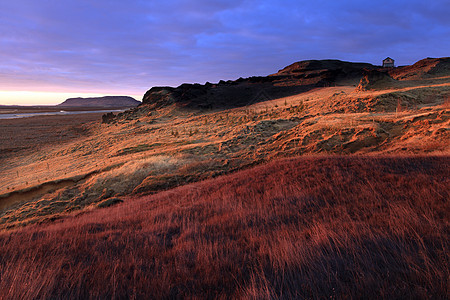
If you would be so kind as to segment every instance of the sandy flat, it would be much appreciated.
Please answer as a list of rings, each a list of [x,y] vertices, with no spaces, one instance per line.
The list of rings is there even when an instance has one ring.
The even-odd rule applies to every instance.
[[[26,118],[0,120],[0,158],[14,156],[19,151],[24,155],[23,151],[32,151],[44,146],[59,144],[84,136],[87,132],[83,124],[94,122],[101,123],[101,117],[103,113],[91,113],[84,114],[57,116],[38,116]]]

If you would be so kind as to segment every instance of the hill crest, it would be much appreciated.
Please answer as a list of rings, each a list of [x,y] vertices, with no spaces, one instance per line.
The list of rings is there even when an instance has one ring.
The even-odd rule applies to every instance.
[[[362,89],[371,89],[375,87],[379,89],[388,88],[397,84],[397,80],[404,81],[428,79],[442,77],[450,71],[450,58],[427,58],[409,66],[390,68],[385,68],[367,63],[351,62],[336,60],[308,60],[296,62],[280,70],[276,73],[266,76],[257,76],[246,78],[240,78],[236,80],[220,81],[214,84],[208,82],[204,84],[183,84],[177,87],[153,87],[145,93],[142,104],[157,108],[175,104],[182,107],[201,108],[230,108],[247,106],[252,104],[269,100],[301,94],[320,87],[348,86],[357,87],[363,78],[367,82]]]

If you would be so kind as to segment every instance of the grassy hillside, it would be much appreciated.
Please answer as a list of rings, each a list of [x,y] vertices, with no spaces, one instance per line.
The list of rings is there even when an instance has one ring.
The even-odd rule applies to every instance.
[[[335,105],[348,109],[353,105],[365,103],[372,92],[352,92],[354,87],[335,87],[319,89],[306,94],[263,102],[244,108],[221,110],[191,110],[173,106],[155,109],[146,106],[124,113],[109,124],[94,123],[54,128],[51,122],[39,126],[38,121],[9,121],[0,133],[0,175],[0,228],[9,228],[52,219],[71,211],[89,208],[108,198],[133,194],[152,193],[176,186],[222,175],[282,157],[291,157],[313,153],[359,154],[368,153],[388,154],[449,153],[450,123],[450,111],[443,95],[447,92],[447,86],[440,90],[430,86],[420,93],[430,93],[432,101],[420,108],[412,108],[395,111],[397,101],[394,95],[370,96],[376,105],[393,105],[392,110],[384,112],[332,112],[330,106]],[[408,97],[412,99],[414,91],[407,91]]]
[[[110,198],[151,194],[174,187],[224,175],[277,159],[308,154],[357,154],[406,155],[417,154],[450,155],[450,60],[445,58],[423,60],[412,66],[386,70],[375,66],[330,60],[297,62],[270,76],[245,78],[213,84],[183,84],[178,87],[153,87],[143,96],[143,105],[118,114],[99,117],[93,124],[88,117],[77,116],[43,117],[20,120],[0,120],[0,230],[18,227],[63,217],[74,210],[81,211],[101,206]]]
[[[6,299],[39,298],[166,298],[170,297],[191,298],[236,297],[256,298],[446,298],[449,294],[449,222],[450,158],[446,156],[412,157],[326,156],[308,157],[277,161],[251,169],[140,198],[124,198],[125,202],[113,207],[73,213],[51,224],[0,232],[0,294]]]

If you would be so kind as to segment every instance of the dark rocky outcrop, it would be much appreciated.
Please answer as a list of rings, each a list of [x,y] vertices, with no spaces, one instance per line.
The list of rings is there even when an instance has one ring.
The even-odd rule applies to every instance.
[[[57,106],[66,107],[104,107],[108,108],[115,107],[113,108],[124,107],[135,107],[142,103],[138,101],[131,97],[127,96],[103,96],[105,97],[100,97],[80,98],[82,97],[74,98],[70,98],[66,100],[62,103]]]
[[[108,112],[110,113],[103,114],[102,117],[102,123],[109,124],[107,123],[112,123],[115,119],[116,117],[113,112]]]
[[[366,69],[356,89],[358,91],[363,91],[381,89],[390,87],[395,85],[396,81],[385,71],[381,71],[373,69]]]
[[[155,108],[175,104],[179,106],[197,108],[228,108],[244,106],[260,102],[301,93],[319,87],[336,85],[342,80],[354,80],[356,84],[363,75],[364,69],[373,69],[378,68],[370,64],[345,62],[337,60],[312,60],[295,63],[281,70],[277,73],[267,76],[258,76],[246,78],[240,78],[234,81],[220,81],[216,85],[208,82],[204,85],[196,84],[183,84],[176,88],[170,87],[154,87],[145,93],[143,100],[143,105],[147,105]]]
[[[356,63],[337,60],[307,60],[294,63],[280,70],[276,73],[266,76],[259,76],[226,81],[222,80],[215,84],[208,82],[204,85],[196,84],[183,84],[178,87],[154,87],[145,93],[142,104],[150,109],[174,104],[181,107],[200,108],[228,108],[244,106],[277,98],[290,96],[308,91],[314,88],[344,85],[346,86],[353,85],[360,91],[403,86],[405,84],[398,81],[409,80],[435,78],[446,76],[450,73],[450,58],[428,58],[418,62],[411,66],[392,68],[388,69],[366,63]]]

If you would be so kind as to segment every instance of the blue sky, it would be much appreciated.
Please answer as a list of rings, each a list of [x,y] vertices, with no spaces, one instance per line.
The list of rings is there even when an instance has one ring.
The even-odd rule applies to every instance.
[[[308,1],[201,0],[197,1],[167,0],[163,1],[124,0],[0,0],[0,91],[9,91],[7,100],[0,94],[0,104],[22,104],[20,98],[11,98],[11,91],[53,93],[135,95],[139,100],[146,90],[155,85],[176,85],[186,82],[209,82],[273,73],[287,65],[300,60],[329,58],[378,64],[387,56],[394,58],[397,65],[409,64],[426,57],[450,56],[450,1],[439,0],[429,1],[335,1],[322,0]]]

